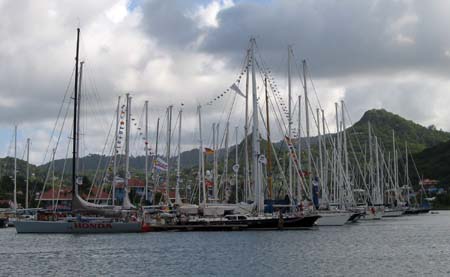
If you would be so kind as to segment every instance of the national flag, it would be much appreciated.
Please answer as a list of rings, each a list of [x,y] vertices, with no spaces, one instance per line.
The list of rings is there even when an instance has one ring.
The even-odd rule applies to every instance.
[[[162,171],[166,171],[168,170],[168,166],[167,162],[166,162],[160,158],[158,157],[154,162],[155,168]]]

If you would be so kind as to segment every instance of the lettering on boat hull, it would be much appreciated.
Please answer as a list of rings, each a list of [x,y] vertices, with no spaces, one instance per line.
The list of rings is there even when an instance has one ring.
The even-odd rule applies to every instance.
[[[112,229],[112,224],[110,223],[74,223],[74,229]]]

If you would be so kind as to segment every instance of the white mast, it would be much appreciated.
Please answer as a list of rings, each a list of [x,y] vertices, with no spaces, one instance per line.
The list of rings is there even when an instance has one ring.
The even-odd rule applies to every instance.
[[[369,188],[371,196],[371,200],[374,201],[376,201],[374,197],[374,183],[373,168],[372,141],[371,127],[370,122],[368,122],[369,138]],[[371,203],[374,204],[376,203]]]
[[[235,130],[235,165],[233,168],[235,175],[235,200],[236,204],[238,203],[238,199],[239,199],[238,195],[239,191],[238,178],[239,169],[238,150],[239,146],[238,141],[238,128],[236,125]]]
[[[319,181],[319,187],[321,187],[323,192],[324,183],[323,182],[323,171],[322,152],[322,142],[320,120],[320,109],[318,108],[316,109],[317,121],[318,138],[319,154],[319,163],[318,167],[319,167],[318,171]]]
[[[116,198],[115,194],[116,186],[117,168],[117,164],[118,142],[118,138],[120,115],[120,104],[121,96],[119,96],[118,99],[116,115],[116,124],[114,142],[114,147],[113,166],[113,171],[112,190],[112,204],[114,207]]]
[[[216,123],[213,123],[212,125],[213,137],[213,141],[212,145],[213,151],[213,195],[214,201],[217,201],[218,199],[218,178],[217,159],[217,148],[216,127]]]
[[[14,210],[17,210],[17,125],[15,125],[14,130],[14,193],[13,198],[14,206]]]
[[[125,154],[125,169],[124,188],[124,192],[123,207],[126,209],[134,208],[134,207],[131,203],[128,193],[129,193],[128,186],[129,180],[131,176],[129,169],[130,139],[129,140],[130,135],[131,119],[131,98],[129,93],[127,93],[126,96],[127,101],[126,108],[126,133]]]
[[[170,150],[171,144],[171,132],[172,114],[172,110],[173,106],[171,105],[170,105],[167,110],[167,136],[166,155],[167,163],[166,180],[165,191],[166,197],[165,201],[170,202],[169,193],[170,183],[169,185],[170,177],[170,154],[171,148]]]
[[[55,162],[55,158],[56,148],[53,148],[52,153],[52,207],[55,211],[56,210],[55,203]]]
[[[394,186],[397,190],[399,188],[398,175],[398,161],[396,145],[395,138],[395,132],[393,129],[392,133],[393,149],[393,154],[394,172]]]
[[[199,162],[200,168],[199,175],[200,173],[199,180],[199,204],[201,203],[200,200],[200,183],[202,184],[203,202],[206,206],[207,201],[206,194],[205,173],[204,160],[203,146],[202,131],[201,110],[201,105],[198,105],[197,112],[198,110],[199,122],[199,131],[200,147],[199,152],[200,158]]]
[[[84,61],[80,61],[80,70],[78,84],[79,82],[78,91],[78,96],[77,115],[77,128],[76,137],[77,141],[76,148],[76,166],[78,173],[80,169],[80,142],[79,144],[80,138],[80,127],[81,105],[81,101],[82,83],[83,69]]]
[[[223,191],[225,191],[225,187],[227,186],[228,180],[228,163],[229,155],[228,151],[229,149],[228,145],[229,135],[229,123],[227,120],[226,127],[225,133],[226,131],[225,138],[225,159],[223,171],[224,179]]]
[[[347,142],[346,131],[345,112],[344,102],[345,101],[341,100],[341,109],[342,125],[343,149],[344,155],[343,153],[344,158],[345,178],[345,180],[350,180],[349,173],[349,164],[348,159]]]
[[[292,132],[292,121],[291,92],[291,51],[292,51],[290,46],[288,46],[288,134],[289,140],[291,140]],[[288,159],[289,163],[288,167],[289,181],[289,192],[290,198],[292,197],[293,193],[293,189],[292,178],[293,180],[292,171],[292,159],[290,158]]]
[[[181,140],[182,120],[182,108],[180,108],[179,113],[179,119],[178,142],[178,153],[177,168],[177,172],[176,191],[176,198],[175,203],[179,205],[181,204],[181,199],[179,189],[180,191],[181,175]]]
[[[27,160],[26,177],[26,187],[25,204],[25,208],[28,209],[29,199],[29,174],[30,176],[29,167],[29,163],[30,145],[30,138],[28,138],[27,141]]]
[[[262,194],[261,183],[261,173],[259,161],[260,151],[259,131],[258,114],[257,91],[256,85],[255,62],[254,48],[255,46],[255,39],[252,38],[251,40],[252,72],[252,90],[253,112],[253,125],[252,134],[253,158],[253,167],[252,171],[253,175],[253,180],[255,188],[255,201],[257,208],[258,214],[262,214],[264,211],[264,206]]]
[[[253,57],[251,55],[251,49],[248,49],[247,57],[246,74],[246,84],[245,107],[245,112],[244,135],[244,168],[244,202],[248,199],[250,183],[249,168],[248,145],[248,111],[249,89],[249,80],[250,62]]]
[[[339,160],[340,162],[340,128],[339,119],[338,104],[339,103],[335,102],[336,123],[336,145],[335,150],[334,171],[334,175],[335,179],[334,186],[334,201],[335,201],[339,200],[339,204],[341,204],[340,200],[340,171],[339,169],[340,165]]]
[[[328,158],[326,138],[326,129],[325,120],[324,111],[322,108],[321,112],[322,116],[322,129],[323,129],[322,133],[324,137],[323,142],[324,140],[323,147],[324,158],[323,173],[323,177],[322,175],[323,181],[321,182],[323,182],[325,190],[325,195],[327,199],[328,202],[329,200],[328,181]]]
[[[313,196],[313,191],[311,179],[311,159],[312,161],[311,152],[310,138],[309,113],[309,104],[307,88],[306,73],[306,60],[303,60],[303,79],[305,103],[305,115],[306,133],[308,161],[308,168],[309,176],[308,174],[309,187],[311,200],[312,202]]]
[[[298,153],[297,157],[298,163],[298,169],[301,173],[302,171],[301,158],[301,95],[299,95],[298,98],[298,146]],[[297,191],[297,200],[299,204],[302,200],[302,178],[298,178]]]
[[[148,201],[148,101],[145,101],[145,200]]]
[[[156,190],[159,185],[159,174],[156,170],[155,168],[155,164],[157,160],[158,156],[158,151],[159,133],[159,129],[160,119],[158,116],[157,123],[156,131],[155,148],[155,152],[153,160],[152,171],[153,183],[154,181],[153,188],[153,195],[152,204],[156,204],[154,203],[156,199],[155,197],[156,195]]]
[[[375,154],[376,172],[376,199],[376,203],[374,204],[381,204],[380,201],[381,188],[380,179],[380,168],[379,157],[378,140],[377,136],[374,137],[375,141]]]
[[[406,140],[405,142],[405,152],[406,158],[405,171],[406,177],[407,195],[407,199],[408,207],[410,207],[410,189],[408,179],[409,181],[409,168],[408,161],[409,163],[408,154],[408,148]]]

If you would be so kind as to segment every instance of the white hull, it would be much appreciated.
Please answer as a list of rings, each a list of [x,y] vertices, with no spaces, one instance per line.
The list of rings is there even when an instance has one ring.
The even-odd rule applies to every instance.
[[[402,210],[385,210],[383,216],[384,217],[399,217],[403,215],[404,213],[404,211]]]
[[[126,233],[141,232],[141,224],[137,222],[127,222],[129,223],[121,222],[79,222],[57,221],[16,221],[15,226],[17,233]]]
[[[321,216],[315,223],[319,226],[340,226],[344,225],[348,221],[352,214],[353,213],[347,212],[320,212],[320,210],[318,214]]]

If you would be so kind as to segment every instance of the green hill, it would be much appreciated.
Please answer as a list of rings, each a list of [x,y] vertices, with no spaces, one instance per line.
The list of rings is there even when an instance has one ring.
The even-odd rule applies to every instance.
[[[410,120],[405,119],[397,115],[382,109],[373,109],[366,112],[365,113],[360,120],[351,127],[348,132],[351,142],[356,137],[364,144],[368,139],[368,123],[370,122],[373,132],[378,138],[382,145],[388,149],[392,149],[392,130],[395,130],[396,144],[400,147],[404,147],[406,141],[411,153],[418,153],[426,148],[431,147],[443,142],[450,140],[450,133],[438,130],[434,126],[426,127],[420,125]]]
[[[442,183],[450,183],[450,141],[448,141],[426,149],[419,153],[414,154],[413,158],[421,175],[422,175],[426,178],[435,179],[439,180]]]

